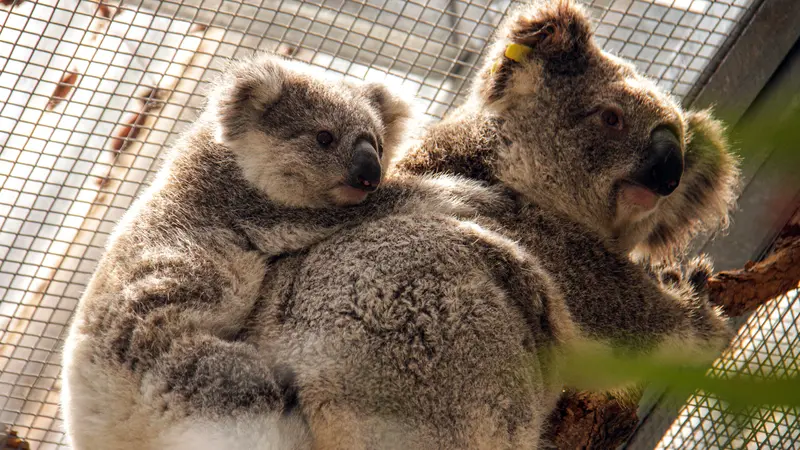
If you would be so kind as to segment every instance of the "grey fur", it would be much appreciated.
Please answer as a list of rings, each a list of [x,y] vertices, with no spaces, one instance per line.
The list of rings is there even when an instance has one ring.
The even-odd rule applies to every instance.
[[[256,302],[270,260],[282,254],[301,250],[345,227],[373,218],[424,206],[448,214],[474,215],[480,206],[494,204],[495,195],[470,181],[416,177],[385,180],[383,187],[367,198],[349,196],[341,180],[346,175],[352,149],[358,139],[374,139],[383,150],[384,165],[391,158],[410,112],[407,104],[380,85],[335,83],[317,78],[277,58],[266,55],[233,64],[213,87],[208,105],[198,122],[172,150],[154,185],[136,202],[118,226],[78,308],[65,348],[64,404],[68,429],[74,448],[163,448],[161,427],[181,418],[215,420],[240,414],[290,414],[296,393],[291,369],[271,364],[271,358],[243,342],[239,335]],[[314,139],[319,130],[332,131],[336,141],[322,149]]]
[[[693,355],[700,363],[710,360],[727,342],[732,330],[702,294],[701,270],[669,278],[632,261],[631,253],[657,260],[669,258],[700,228],[726,221],[737,170],[716,123],[706,114],[686,113],[625,63],[600,51],[592,41],[586,14],[570,1],[535,4],[518,12],[503,25],[468,104],[431,130],[399,167],[409,173],[447,173],[474,178],[493,186],[479,201],[481,215],[470,220],[430,210],[425,201],[345,227],[311,248],[279,258],[271,265],[243,329],[219,342],[231,359],[209,358],[193,366],[191,354],[164,355],[155,368],[180,367],[181,380],[202,403],[188,408],[172,390],[152,388],[130,376],[131,367],[114,365],[124,383],[114,386],[120,403],[137,402],[143,412],[110,420],[104,429],[118,448],[146,448],[149,441],[209,444],[219,434],[247,448],[383,449],[538,448],[544,422],[563,386],[554,360],[575,345],[591,344],[597,351]],[[680,138],[686,170],[680,188],[647,211],[622,202],[619,183],[640,167],[652,128],[669,125]],[[625,124],[620,133],[605,128],[594,110],[598,105],[620,109]],[[501,55],[509,42],[521,42],[534,48],[526,61],[509,61]],[[266,380],[291,380],[288,396],[259,396]],[[124,438],[149,433],[156,436],[138,447],[125,447]],[[197,373],[220,393],[212,394],[190,378]],[[185,321],[177,317],[147,326],[158,335],[165,324]],[[85,420],[95,420],[100,401],[83,410]],[[230,139],[250,132],[236,120]],[[89,336],[113,335],[111,326],[90,331]],[[219,430],[211,425],[232,423],[237,427]],[[504,192],[502,200],[491,202],[492,192]],[[226,318],[232,317],[235,305],[226,305]],[[230,398],[249,399],[231,407]],[[274,417],[292,405],[287,416]]]
[[[447,173],[474,178],[509,190],[510,209],[471,221],[442,217],[422,211],[385,217],[341,232],[303,253],[279,261],[264,287],[260,314],[251,321],[248,340],[296,371],[300,406],[316,448],[438,448],[538,448],[543,425],[562,387],[553,359],[574,345],[594,345],[597,350],[620,354],[653,353],[704,363],[710,361],[728,341],[733,331],[702,290],[702,270],[688,269],[670,283],[631,259],[671,260],[699,230],[725,225],[738,175],[735,159],[728,151],[720,126],[706,113],[686,112],[623,61],[602,52],[591,39],[586,13],[572,2],[539,2],[516,13],[501,29],[468,104],[432,128],[399,166],[410,173]],[[652,129],[669,126],[679,138],[686,169],[680,187],[649,210],[624,204],[619,183],[641,168]],[[625,126],[620,130],[607,129],[600,120],[598,106],[621,110]],[[511,41],[533,47],[528,59],[517,63],[501,56]]]

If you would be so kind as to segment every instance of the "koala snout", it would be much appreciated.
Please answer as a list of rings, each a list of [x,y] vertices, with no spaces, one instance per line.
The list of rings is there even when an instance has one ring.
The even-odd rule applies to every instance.
[[[381,181],[381,166],[377,151],[367,140],[359,140],[356,144],[348,171],[348,178],[347,183],[352,187],[366,191],[373,191],[377,188]]]
[[[683,158],[680,143],[674,132],[664,127],[659,127],[652,132],[645,159],[640,170],[632,177],[633,181],[661,196],[668,196],[678,187],[683,173]]]

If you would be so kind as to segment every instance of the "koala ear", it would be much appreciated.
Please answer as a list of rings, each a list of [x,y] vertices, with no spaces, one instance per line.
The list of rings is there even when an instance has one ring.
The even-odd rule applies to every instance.
[[[383,123],[383,145],[384,149],[382,163],[388,164],[396,155],[404,138],[409,119],[413,117],[412,109],[410,103],[396,93],[392,92],[386,85],[379,83],[365,83],[361,88],[362,95],[376,108]]]
[[[678,189],[665,199],[649,235],[635,251],[654,259],[668,259],[683,252],[690,240],[700,232],[721,230],[727,227],[730,213],[734,206],[740,183],[739,160],[730,151],[722,123],[713,118],[709,110],[687,112],[686,118],[686,149],[684,159],[684,173]]]
[[[263,54],[253,58],[230,62],[212,86],[208,101],[208,108],[215,116],[215,121],[218,125],[217,140],[223,143],[228,143],[240,137],[248,131],[269,106],[280,98],[286,74],[278,56]]]
[[[549,1],[541,0],[516,11],[500,28],[497,40],[481,75],[483,85],[479,89],[490,102],[500,99],[507,89],[515,72],[533,63],[542,69],[563,76],[577,75],[586,71],[590,55],[595,49],[592,39],[591,27],[587,13],[578,5],[571,0],[563,0]],[[524,82],[534,82],[525,76]]]

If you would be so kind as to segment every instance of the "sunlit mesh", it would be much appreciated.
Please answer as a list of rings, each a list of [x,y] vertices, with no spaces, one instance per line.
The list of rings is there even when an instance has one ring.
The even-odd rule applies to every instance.
[[[710,395],[699,393],[689,400],[678,417],[659,444],[658,449],[683,449],[687,448],[718,449],[795,449],[800,441],[800,409],[787,407],[749,408],[743,411],[731,411],[725,403]],[[714,365],[713,374],[724,377],[735,374],[744,374],[766,379],[785,379],[800,376],[800,338],[797,333],[800,320],[800,299],[798,291],[794,290],[764,305],[753,314],[725,354]]]
[[[0,283],[0,424],[11,424],[36,448],[57,448],[63,441],[58,404],[61,341],[72,312],[114,225],[153,173],[162,147],[194,119],[208,81],[228,58],[247,54],[256,49],[275,51],[340,74],[389,82],[418,97],[419,108],[433,121],[464,100],[469,81],[491,34],[510,6],[510,1],[385,0],[251,1],[178,1],[106,2],[69,0],[0,1]],[[587,3],[598,22],[596,32],[602,45],[634,61],[638,67],[680,98],[687,94],[702,77],[730,34],[734,33],[753,0],[596,0]]]

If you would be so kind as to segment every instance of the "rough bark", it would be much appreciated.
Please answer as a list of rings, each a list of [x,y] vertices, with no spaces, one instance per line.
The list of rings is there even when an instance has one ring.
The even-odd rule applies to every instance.
[[[763,260],[757,263],[749,262],[743,269],[721,272],[709,279],[709,286],[711,301],[723,307],[727,314],[732,317],[750,313],[765,302],[797,287],[800,282],[800,210],[784,229],[777,239],[772,253]]]
[[[0,431],[0,450],[29,450],[30,446],[27,442],[22,439],[18,437],[18,433],[13,430],[9,430],[6,432]]]
[[[734,317],[753,312],[757,307],[774,298],[797,287],[800,282],[800,208],[776,239],[771,253],[759,263],[749,261],[743,269],[716,273],[709,281],[710,300],[723,308],[727,315]],[[561,398],[556,409],[549,419],[549,434],[546,438],[558,449],[613,449],[618,447],[630,437],[638,422],[636,403],[617,400],[607,394],[584,392],[567,392]]]
[[[638,422],[635,403],[628,402],[614,398],[607,394],[585,392],[569,391],[562,396],[555,411],[550,418],[550,428],[545,436],[544,441],[559,449],[603,449],[619,447],[632,433]]]

